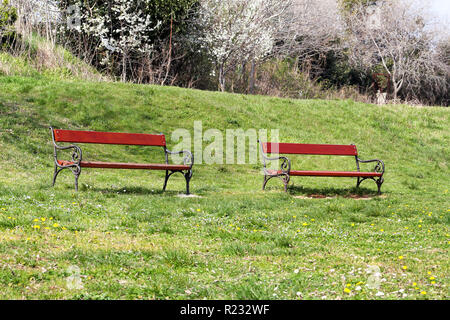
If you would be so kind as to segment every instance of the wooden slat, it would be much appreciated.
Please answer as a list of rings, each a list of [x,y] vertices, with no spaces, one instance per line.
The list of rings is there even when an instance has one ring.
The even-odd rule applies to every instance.
[[[87,161],[83,161],[80,163],[81,167],[92,168],[99,168],[122,169],[137,169],[160,170],[172,170],[174,171],[189,170],[190,166],[185,165],[165,164],[150,164],[128,163],[115,163],[107,162]],[[59,160],[58,163],[63,166],[70,165],[74,162]]]
[[[328,177],[378,177],[382,175],[381,173],[375,172],[363,172],[349,171],[351,172],[343,171],[297,171],[291,170],[290,173],[291,176],[310,176],[321,177],[319,176]],[[272,170],[274,171],[269,171],[270,174],[280,174],[283,172]]]
[[[105,144],[130,145],[155,146],[166,146],[165,135],[126,133],[100,132],[92,131],[84,131],[66,130],[54,129],[55,142],[60,142],[84,143]]]
[[[309,144],[287,143],[272,143],[263,143],[263,149],[265,153],[282,154],[298,154],[321,155],[335,155],[350,156],[354,156],[358,155],[357,150],[355,145],[341,145],[319,144]]]

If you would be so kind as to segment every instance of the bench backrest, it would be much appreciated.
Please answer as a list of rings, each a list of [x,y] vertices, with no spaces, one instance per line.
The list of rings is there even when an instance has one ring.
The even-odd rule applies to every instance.
[[[355,145],[341,145],[319,144],[311,144],[289,143],[274,143],[269,142],[261,144],[264,152],[270,154],[295,154],[318,155],[329,155],[352,156],[357,156],[358,154],[357,149]]]
[[[107,132],[85,131],[65,130],[53,129],[53,131],[55,142],[87,143],[100,144],[134,145],[149,146],[157,146],[166,147],[166,142],[164,134],[157,135],[151,134],[121,133]]]

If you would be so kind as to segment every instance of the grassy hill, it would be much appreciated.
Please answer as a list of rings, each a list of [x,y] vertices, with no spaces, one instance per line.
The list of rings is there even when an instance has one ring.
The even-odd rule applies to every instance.
[[[45,298],[93,299],[100,298],[155,299],[374,299],[448,299],[449,198],[450,112],[444,108],[419,108],[402,105],[377,106],[345,101],[296,100],[217,93],[168,87],[61,80],[40,76],[28,77],[0,76],[0,272],[1,298]],[[57,128],[167,134],[169,148],[174,146],[170,134],[179,127],[192,131],[196,120],[202,121],[204,130],[214,128],[223,131],[232,128],[279,129],[281,142],[356,144],[362,159],[380,158],[386,162],[386,172],[382,196],[377,196],[374,182],[364,182],[360,190],[354,190],[355,181],[349,178],[292,178],[289,193],[285,194],[279,181],[270,181],[266,192],[260,191],[262,182],[259,165],[195,165],[191,188],[196,197],[187,198],[177,196],[185,189],[182,176],[170,178],[167,193],[162,193],[163,172],[120,170],[84,170],[80,178],[80,192],[74,193],[72,173],[61,173],[55,188],[51,187],[53,163],[49,124]],[[83,147],[84,159],[131,162],[162,161],[161,150],[148,148],[87,145]],[[293,169],[355,169],[353,158],[301,156],[292,158]],[[365,285],[374,278],[365,270],[380,267],[381,280],[379,289],[370,289]],[[66,281],[79,268],[81,287],[71,289]]]

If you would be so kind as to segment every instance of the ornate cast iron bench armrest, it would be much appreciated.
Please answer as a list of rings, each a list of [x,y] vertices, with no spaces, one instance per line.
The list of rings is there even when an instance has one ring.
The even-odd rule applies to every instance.
[[[366,160],[362,160],[357,157],[356,158],[358,172],[360,168],[359,165],[359,163],[370,163],[377,162],[377,164],[375,166],[373,171],[379,173],[380,173],[383,175],[385,171],[385,165],[383,161],[378,159]]]
[[[76,145],[61,146],[57,144],[56,145],[53,129],[51,126],[50,128],[52,135],[52,140],[54,148],[54,161],[56,166],[61,168],[78,167],[79,167],[82,160],[82,151],[80,147]],[[61,165],[58,161],[58,151],[67,150],[69,149],[73,149],[72,158],[72,162],[70,165]]]
[[[186,171],[188,172],[183,173],[183,171],[173,171],[169,172],[169,170],[166,170],[165,183],[164,181],[163,191],[165,191],[167,184],[167,182],[171,175],[177,172],[179,172],[183,174],[186,180],[187,187],[187,191],[186,194],[189,194],[189,182],[193,174],[192,169],[194,162],[194,158],[193,154],[189,151],[185,150],[179,151],[171,151],[166,148],[165,149],[165,156],[166,164],[170,163],[169,162],[168,155],[171,154],[186,154],[184,157],[183,161],[184,165],[188,165],[189,167],[190,168]]]
[[[274,157],[267,157],[263,151],[262,153],[263,157],[264,171],[264,179],[263,183],[262,190],[264,190],[267,183],[270,179],[275,177],[279,178],[283,181],[284,185],[285,191],[287,191],[287,184],[289,183],[290,177],[291,164],[290,160],[286,157],[282,156]],[[266,160],[273,161],[283,160],[280,165],[280,170],[278,171],[272,171],[267,169],[266,164]]]
[[[376,162],[376,164],[373,170],[374,172],[382,174],[376,179],[375,177],[371,177],[369,178],[373,180],[376,182],[378,189],[378,194],[381,194],[381,187],[384,181],[384,177],[383,177],[385,170],[385,166],[383,161],[378,159],[367,160],[363,160],[359,159],[356,155],[356,158],[357,170],[360,171],[360,168],[359,163],[371,163]],[[362,182],[367,179],[370,179],[366,177],[364,178],[357,177],[357,185],[355,186],[359,187]]]
[[[290,179],[291,161],[287,157],[283,156],[272,157],[268,157],[264,151],[263,145],[260,141],[261,153],[263,157],[264,173],[264,178],[263,183],[262,190],[264,190],[267,183],[270,179],[276,177],[282,180],[284,184],[285,191],[287,191],[287,185]],[[266,165],[266,161],[277,161],[282,160],[279,171],[272,171],[268,170]]]
[[[285,156],[273,157],[267,157],[263,152],[263,157],[264,171],[269,174],[271,175],[267,169],[266,166],[266,160],[270,161],[274,161],[283,160],[280,165],[280,168],[281,174],[287,174],[289,175],[291,168],[291,164],[290,160],[286,157]]]
[[[50,127],[54,149],[54,161],[55,165],[53,178],[52,182],[52,186],[54,186],[58,175],[63,169],[69,168],[73,173],[75,177],[75,186],[76,192],[78,189],[78,179],[80,175],[81,171],[82,151],[80,147],[76,145],[62,146],[57,145],[55,140],[54,131],[52,127]],[[69,161],[69,165],[66,161],[61,164],[58,160],[58,151],[73,149],[72,156],[72,161]]]
[[[264,173],[267,175],[273,175],[267,169],[266,165],[266,161],[274,161],[283,160],[280,166],[280,168],[281,174],[277,172],[276,176],[277,175],[284,175],[289,176],[289,175],[291,168],[291,163],[289,159],[287,157],[283,156],[272,157],[268,157],[263,148],[263,145],[261,141],[259,141],[261,150],[261,155],[262,153],[263,159]]]
[[[168,159],[168,155],[171,154],[173,155],[178,154],[186,154],[184,157],[183,161],[184,165],[189,165],[191,170],[194,164],[194,158],[193,154],[189,151],[185,150],[179,151],[170,151],[169,149],[165,149],[166,157],[166,164],[170,163],[169,162]]]

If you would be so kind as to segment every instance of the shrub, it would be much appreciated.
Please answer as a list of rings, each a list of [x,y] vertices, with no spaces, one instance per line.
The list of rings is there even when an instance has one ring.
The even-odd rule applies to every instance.
[[[0,32],[5,33],[3,32],[8,32],[17,19],[17,14],[16,9],[9,4],[9,0],[3,0],[0,4]]]
[[[0,0],[0,49],[4,49],[10,45],[15,36],[14,28],[13,26],[17,18],[17,14],[16,9],[9,4],[9,0]]]

